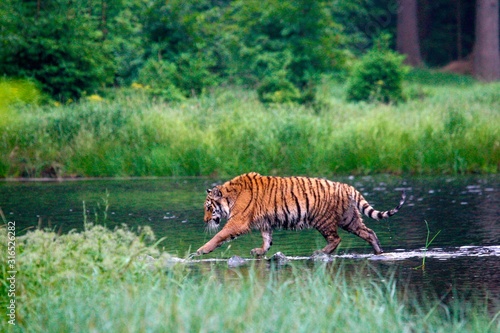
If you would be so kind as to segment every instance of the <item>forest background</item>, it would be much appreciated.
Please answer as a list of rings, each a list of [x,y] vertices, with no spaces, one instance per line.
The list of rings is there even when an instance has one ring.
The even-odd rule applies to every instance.
[[[0,170],[1,176],[83,176],[232,174],[251,168],[267,172],[302,173],[359,172],[497,172],[499,156],[498,132],[493,129],[498,122],[498,84],[481,85],[470,77],[439,74],[427,69],[441,67],[485,81],[497,81],[500,75],[498,55],[498,0],[400,1],[367,0],[353,1],[280,1],[176,0],[28,1],[6,0],[0,4],[0,93],[3,131]],[[385,122],[393,114],[414,131],[384,134]],[[294,152],[285,146],[293,138],[301,148]],[[360,82],[367,83],[365,97],[359,97]],[[373,160],[361,155],[382,149]],[[278,119],[282,121],[277,128],[262,126]],[[366,122],[364,130],[355,127],[351,120]],[[493,56],[485,60],[476,55],[483,54],[481,47]],[[426,68],[409,73],[403,62],[417,68]],[[366,100],[370,105],[349,103],[347,100]],[[370,63],[367,75],[358,64]],[[388,142],[396,140],[405,145],[398,148]],[[441,148],[426,156],[435,143]],[[497,10],[479,11],[487,5]],[[407,157],[391,158],[391,154],[403,154]],[[459,99],[448,98],[454,90]],[[290,161],[296,162],[297,168],[288,167]],[[276,133],[267,138],[261,132]],[[260,163],[253,155],[264,157]],[[275,155],[286,156],[282,162]],[[481,31],[479,21],[487,27]]]

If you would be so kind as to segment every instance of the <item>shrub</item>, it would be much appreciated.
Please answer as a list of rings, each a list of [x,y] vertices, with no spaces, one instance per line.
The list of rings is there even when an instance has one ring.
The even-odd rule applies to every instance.
[[[112,82],[114,73],[114,64],[109,43],[103,39],[103,34],[98,28],[98,23],[88,15],[86,9],[77,3],[64,4],[61,2],[44,4],[39,11],[29,3],[19,4],[13,1],[8,1],[5,5],[10,7],[0,31],[0,39],[2,43],[0,50],[0,73],[13,77],[21,77],[34,78],[43,85],[43,90],[56,99],[65,100],[76,99],[85,93],[92,93],[106,84]]]
[[[48,97],[41,93],[38,83],[32,80],[5,78],[0,78],[0,127],[9,126],[9,124],[16,124],[19,120],[18,106],[23,105],[38,105],[47,101]]]
[[[183,93],[174,83],[175,77],[177,70],[175,64],[165,61],[150,59],[145,64],[139,72],[139,76],[138,80],[141,84],[146,86],[148,90],[152,95],[163,98],[169,101],[179,101],[184,99],[185,97]]]
[[[296,102],[300,101],[301,97],[300,91],[288,80],[284,76],[280,75],[276,75],[274,76],[270,76],[264,79],[262,83],[257,90],[258,96],[260,101],[264,103],[279,103]]]
[[[355,101],[378,101],[386,103],[393,102],[397,102],[403,99],[402,83],[407,69],[402,63],[405,57],[389,50],[379,50],[375,49],[370,51],[365,55],[361,59],[354,67],[352,72],[348,80],[347,95],[348,100]]]
[[[0,78],[0,110],[7,106],[17,103],[30,104],[37,105],[45,99],[40,90],[37,82],[30,80],[22,79]]]
[[[194,94],[200,94],[207,88],[216,84],[217,76],[210,71],[212,63],[211,59],[197,52],[198,53],[185,53],[181,54],[177,61],[176,85],[183,91],[186,96],[190,96]]]
[[[189,96],[199,94],[209,87],[215,84],[216,80],[216,75],[210,72],[209,67],[210,63],[197,56],[185,53],[177,61],[173,62],[162,60],[158,60],[151,58],[146,62],[139,72],[139,83],[149,87],[149,90],[153,95],[158,96],[170,101],[179,101]]]

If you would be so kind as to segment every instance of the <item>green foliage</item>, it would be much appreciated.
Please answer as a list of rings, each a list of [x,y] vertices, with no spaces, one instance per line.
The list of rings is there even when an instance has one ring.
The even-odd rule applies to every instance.
[[[169,100],[177,100],[180,92],[186,97],[200,94],[221,81],[252,86],[268,85],[279,72],[281,82],[290,82],[295,86],[276,91],[288,96],[272,98],[275,102],[294,100],[302,102],[314,99],[314,88],[321,74],[343,68],[344,56],[341,27],[332,20],[332,6],[326,1],[308,1],[302,0],[254,2],[248,1],[173,0],[168,2],[156,0],[140,2],[129,0],[108,0],[97,3],[89,2],[19,2],[8,0],[0,7],[5,28],[1,30],[0,72],[10,76],[33,77],[43,84],[43,89],[56,99],[64,101],[91,94],[112,83],[127,86],[134,82],[151,86],[150,92]],[[164,77],[159,80],[168,81],[166,88],[147,76],[160,70],[154,67],[170,68],[163,71]],[[291,97],[296,89],[300,90],[301,98]]]
[[[415,68],[411,70],[410,75],[406,75],[405,78],[408,83],[423,86],[440,86],[465,87],[473,85],[476,82],[473,77],[451,73],[442,72],[434,70],[415,69]]]
[[[196,54],[181,54],[177,62],[177,66],[178,70],[176,74],[176,79],[178,87],[187,95],[193,95],[200,94],[208,88],[214,85],[217,81],[217,75],[212,73],[210,70],[211,64],[211,59],[206,59],[202,53]]]
[[[270,76],[265,78],[262,83],[257,90],[258,96],[260,101],[264,103],[277,103],[298,102],[300,101],[301,95],[299,89],[282,75],[278,75],[274,76]]]
[[[287,77],[291,82],[300,87],[308,83],[313,73],[331,70],[336,59],[336,51],[340,45],[337,40],[339,31],[329,16],[325,2],[296,0],[297,1],[268,1],[264,4],[255,2],[242,1],[237,17],[238,23],[248,28],[241,37],[243,46],[241,56],[247,59],[240,64],[248,64],[247,68],[242,68],[241,72],[248,72],[249,76],[259,79],[275,71],[283,69],[287,69]]]
[[[20,113],[17,111],[19,107],[23,107],[27,105],[36,106],[46,101],[47,97],[42,93],[39,87],[40,85],[33,80],[0,78],[0,128],[8,130],[10,126],[20,120]],[[0,161],[0,173],[8,170],[7,161]]]
[[[208,1],[180,0],[167,1],[154,1],[148,6],[143,9],[145,19],[143,31],[150,43],[146,46],[145,53],[148,60],[146,66],[151,62],[164,63],[163,67],[169,67],[168,82],[169,80],[167,91],[178,90],[186,97],[199,94],[217,82],[217,78],[220,74],[220,70],[216,71],[217,60],[215,53],[218,46],[216,43],[218,31],[213,26],[218,27],[224,23],[216,22],[218,6],[210,7]],[[142,71],[138,81],[143,84],[147,82]],[[166,97],[177,94],[168,92]]]
[[[43,89],[53,97],[62,100],[76,99],[85,93],[92,93],[103,85],[112,82],[114,67],[109,45],[103,38],[102,32],[98,28],[98,23],[86,12],[86,8],[77,2],[68,4],[64,1],[56,1],[45,4],[39,10],[31,3],[21,3],[17,1],[9,0],[2,3],[2,11],[8,13],[3,21],[3,28],[0,32],[1,43],[0,52],[0,73],[15,77],[32,77],[43,84]]]
[[[150,59],[150,60],[146,62],[139,72],[138,80],[141,84],[146,85],[146,88],[152,95],[160,97],[169,101],[179,101],[184,99],[185,97],[182,91],[174,84],[177,71],[175,64],[164,61],[158,61]]]
[[[64,102],[93,94],[111,86],[127,87],[136,82],[152,87],[150,92],[167,100],[178,100],[179,91],[185,97],[196,96],[220,83],[255,88],[261,87],[259,94],[263,101],[314,103],[316,89],[323,74],[344,75],[354,55],[361,55],[371,46],[380,32],[395,34],[396,4],[380,0],[343,1],[271,0],[265,2],[241,0],[230,1],[196,0],[131,0],[73,1],[54,0],[28,1],[5,0],[0,2],[0,74],[11,77],[35,79],[42,84],[41,88],[53,98]],[[431,29],[431,34],[421,44],[425,54],[433,55],[427,62],[443,63],[444,59],[454,53],[455,43],[446,40],[455,27],[438,15],[437,20],[445,29]],[[165,63],[163,67],[175,66],[175,71],[167,75],[168,87],[153,87],[154,78],[147,78],[147,73],[152,71],[151,62]],[[388,81],[377,79],[371,83],[371,89],[363,89],[373,99],[398,99],[397,92],[393,96],[385,97]],[[470,22],[462,21],[463,34],[463,57],[472,44]],[[449,9],[450,4],[426,4],[423,9]],[[469,11],[472,5],[461,4],[462,17]],[[424,95],[418,91],[410,91],[410,97]],[[352,98],[367,98],[355,91]],[[277,80],[282,89],[275,88]],[[295,88],[301,96],[296,98]]]
[[[25,276],[29,277],[32,287],[44,285],[48,287],[60,282],[63,277],[78,279],[86,276],[99,275],[103,278],[118,278],[125,270],[132,269],[131,265],[145,266],[136,261],[137,256],[146,254],[159,256],[158,250],[145,243],[155,241],[155,236],[149,227],[142,228],[138,234],[129,230],[124,226],[113,231],[99,225],[88,225],[85,231],[59,235],[50,230],[36,230],[19,239],[18,251],[22,265],[26,267]],[[38,251],[46,251],[47,256],[37,257]]]
[[[424,248],[422,260],[422,264],[419,266],[414,268],[414,269],[418,269],[425,270],[426,266],[426,262],[425,264],[426,258],[426,253],[429,247],[433,242],[438,235],[440,234],[441,230],[434,234],[434,235],[430,240],[430,229],[427,221],[425,220],[424,220],[426,227],[427,231],[426,242]]]
[[[246,29],[237,31],[239,43],[234,45],[237,49],[233,50],[234,56],[240,60],[235,63],[237,67],[233,71],[248,84],[256,84],[260,82],[259,95],[263,101],[286,102],[293,100],[298,102],[309,101],[313,96],[314,86],[319,83],[319,74],[341,69],[344,61],[344,54],[341,50],[343,37],[341,33],[341,29],[332,19],[329,3],[325,1],[306,1],[302,0],[286,1],[272,0],[264,3],[244,1],[237,1],[234,7],[236,11],[234,15],[236,23]]]
[[[407,70],[403,64],[404,56],[398,54],[385,48],[382,49],[373,49],[364,55],[358,63],[354,67],[348,81],[347,94],[347,98],[352,101],[377,101],[385,103],[403,101],[403,80]]]
[[[480,332],[499,331],[498,315],[489,315],[487,304],[454,297],[449,303],[431,296],[420,302],[410,289],[401,288],[390,274],[384,274],[361,262],[356,263],[357,269],[353,272],[341,263],[324,264],[320,263],[306,267],[297,262],[280,269],[269,268],[266,262],[256,262],[249,267],[228,270],[226,265],[177,262],[167,254],[159,251],[157,245],[147,246],[155,237],[147,227],[136,234],[123,227],[111,232],[101,226],[89,226],[85,231],[59,235],[52,231],[37,230],[16,238],[16,326],[13,331],[73,332],[100,331],[138,332],[142,331],[167,332],[231,331],[240,332],[289,332],[293,331],[330,332],[358,332],[368,330],[378,332],[402,332],[409,330],[464,332]],[[10,283],[5,269],[0,275],[0,287],[4,296]],[[0,242],[0,259],[6,263],[7,242]],[[1,320],[0,331],[12,329],[6,320]],[[7,239],[6,227],[0,227],[0,238]],[[7,298],[2,298],[1,304],[5,309]],[[316,315],[310,315],[313,308]]]
[[[500,150],[498,145],[499,129],[499,84],[483,85],[473,84],[465,88],[450,81],[449,85],[441,84],[435,86],[412,84],[417,87],[424,87],[429,93],[426,98],[392,105],[346,103],[343,88],[338,82],[326,82],[318,90],[318,96],[326,102],[319,111],[312,106],[293,103],[263,105],[253,91],[223,87],[197,97],[167,104],[153,99],[140,88],[133,92],[127,90],[112,99],[97,100],[87,99],[66,106],[36,107],[25,106],[16,108],[22,116],[2,126],[0,142],[1,177],[29,176],[43,176],[48,168],[57,166],[63,176],[187,176],[212,175],[231,176],[252,170],[267,174],[293,174],[328,175],[333,173],[366,174],[383,172],[428,174],[432,173],[497,172]]]
[[[45,98],[41,92],[39,88],[39,84],[32,80],[14,79],[0,78],[0,110],[4,110],[8,107],[17,104],[28,104],[37,105],[41,103]]]
[[[145,37],[143,31],[143,20],[140,14],[144,3],[133,0],[112,0],[111,9],[108,5],[108,11],[111,11],[111,17],[107,20],[106,29],[107,33],[106,40],[109,44],[112,51],[115,67],[115,72],[114,83],[119,86],[128,86],[136,80],[139,70],[144,64],[145,49],[144,45],[148,42]],[[111,0],[106,0],[102,4]],[[94,2],[94,6],[99,5]]]

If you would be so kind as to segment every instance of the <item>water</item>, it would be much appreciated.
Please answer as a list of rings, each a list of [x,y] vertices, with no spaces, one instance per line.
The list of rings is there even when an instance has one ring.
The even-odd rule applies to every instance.
[[[384,257],[378,258],[371,255],[371,247],[362,240],[341,230],[342,241],[336,259],[347,262],[354,270],[368,265],[386,272],[395,271],[399,280],[407,284],[434,291],[439,295],[450,295],[449,290],[475,290],[485,297],[489,294],[498,304],[500,292],[500,202],[498,175],[475,176],[401,177],[382,175],[373,177],[336,177],[332,179],[354,185],[374,207],[380,210],[392,209],[399,201],[401,189],[407,192],[407,201],[399,213],[388,220],[376,221],[364,218],[366,224],[376,232],[386,253]],[[168,178],[163,179],[83,180],[56,182],[20,182],[8,181],[0,183],[0,205],[8,220],[16,221],[18,235],[35,227],[49,228],[61,232],[83,228],[84,214],[88,221],[105,224],[109,229],[126,223],[132,230],[144,225],[150,226],[158,237],[167,237],[162,244],[165,251],[177,256],[184,257],[193,252],[212,237],[206,233],[202,219],[205,190],[226,180],[206,178]],[[279,251],[300,262],[325,245],[323,237],[315,230],[299,231],[275,231],[269,257]],[[254,232],[224,245],[203,259],[227,258],[236,255],[248,258],[250,249],[262,245],[260,233]],[[440,232],[430,246],[432,251],[423,253],[427,235],[426,220],[432,236]],[[414,270],[426,255],[426,270]],[[225,259],[220,264],[227,266]]]

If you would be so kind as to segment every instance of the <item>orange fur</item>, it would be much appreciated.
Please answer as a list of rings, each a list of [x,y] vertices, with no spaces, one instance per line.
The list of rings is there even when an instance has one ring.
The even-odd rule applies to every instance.
[[[361,213],[378,220],[392,216],[400,209],[404,202],[405,197],[404,192],[399,205],[392,210],[383,212],[373,209],[358,191],[348,184],[333,182],[325,179],[302,177],[276,177],[262,176],[256,173],[249,173],[238,176],[224,184],[207,191],[204,220],[211,229],[216,229],[223,218],[227,219],[226,226],[196,252],[200,255],[209,253],[226,241],[233,239],[248,232],[252,229],[260,230],[263,238],[262,246],[251,251],[251,255],[262,256],[268,251],[272,243],[272,231],[277,228],[288,229],[316,228],[325,238],[328,244],[320,251],[327,254],[332,253],[337,247],[341,240],[337,233],[337,228],[340,227],[359,236],[371,244],[376,254],[382,253],[379,240],[374,232],[365,226],[361,218]]]

